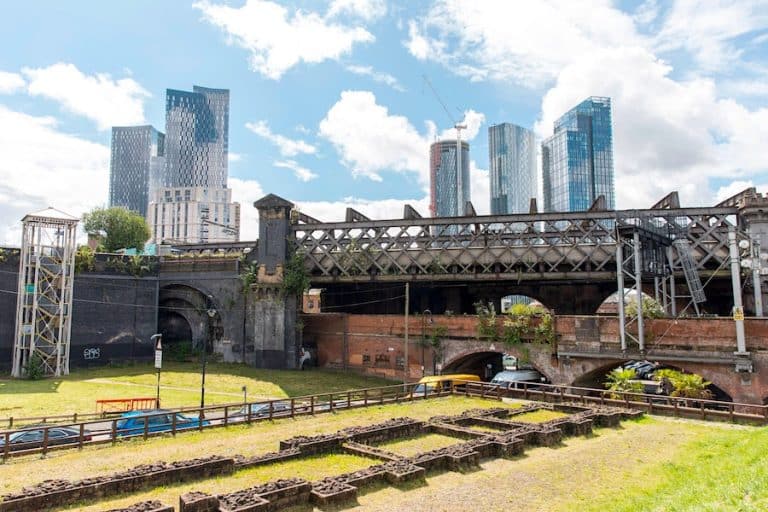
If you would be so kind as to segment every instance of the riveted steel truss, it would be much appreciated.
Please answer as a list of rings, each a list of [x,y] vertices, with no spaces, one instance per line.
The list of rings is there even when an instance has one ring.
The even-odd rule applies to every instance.
[[[717,270],[728,258],[727,229],[736,223],[737,208],[716,208],[697,208],[559,213],[441,218],[417,218],[390,220],[360,220],[338,223],[297,223],[292,226],[298,248],[304,255],[313,282],[348,282],[378,280],[512,280],[615,280],[617,267],[616,256],[617,229],[641,227],[644,232],[671,239],[682,238],[689,241],[690,253],[700,273]]]

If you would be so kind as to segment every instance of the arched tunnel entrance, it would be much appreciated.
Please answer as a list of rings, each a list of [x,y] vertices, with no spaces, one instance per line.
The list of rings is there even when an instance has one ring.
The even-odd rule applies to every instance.
[[[443,367],[442,374],[471,374],[478,375],[483,381],[490,381],[495,374],[503,370],[503,354],[499,352],[486,351],[488,352],[477,352],[469,354],[454,360]]]
[[[522,363],[513,355],[504,353],[497,351],[480,351],[461,356],[451,361],[444,366],[442,370],[442,374],[457,374],[457,373],[478,375],[484,381],[490,381],[498,373],[503,371],[517,368],[524,369],[534,369],[546,377],[544,373],[534,366],[526,363]]]
[[[596,390],[606,390],[607,375],[614,369],[623,367],[625,368],[631,363],[639,363],[641,367],[638,371],[638,379],[647,383],[645,392],[652,394],[656,393],[656,387],[651,384],[655,382],[653,379],[653,371],[665,369],[669,369],[685,373],[695,373],[680,367],[661,363],[653,363],[645,361],[648,365],[641,365],[645,362],[629,361],[619,361],[602,366],[585,374],[573,381],[572,385],[576,387],[594,388]],[[712,382],[707,388],[712,394],[712,399],[716,400],[729,402],[733,401],[731,396],[724,390]],[[652,369],[649,365],[655,365]]]
[[[158,332],[162,334],[164,345],[171,351],[177,350],[182,353],[204,347],[207,353],[212,353],[214,342],[223,336],[223,327],[221,317],[217,305],[213,299],[202,291],[191,286],[180,284],[169,284],[160,289],[159,299]],[[213,316],[209,315],[209,311],[213,312]]]

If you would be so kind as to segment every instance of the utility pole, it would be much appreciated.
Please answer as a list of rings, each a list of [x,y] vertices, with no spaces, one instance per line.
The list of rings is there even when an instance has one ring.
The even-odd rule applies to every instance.
[[[409,282],[405,282],[405,317],[404,336],[405,340],[404,353],[404,368],[403,372],[404,376],[404,389],[407,390],[408,382],[408,373],[409,341]]]

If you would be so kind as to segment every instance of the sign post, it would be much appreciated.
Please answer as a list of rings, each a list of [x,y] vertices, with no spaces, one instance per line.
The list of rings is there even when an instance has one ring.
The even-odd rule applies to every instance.
[[[160,379],[162,364],[162,334],[156,334],[151,337],[151,340],[155,342],[155,367],[157,371],[156,401],[156,408],[160,408]]]

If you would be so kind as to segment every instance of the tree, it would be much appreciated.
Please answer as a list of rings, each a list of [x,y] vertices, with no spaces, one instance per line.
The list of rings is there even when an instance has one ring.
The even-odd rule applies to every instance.
[[[84,228],[87,234],[100,236],[102,240],[103,250],[107,252],[115,252],[120,249],[131,248],[142,250],[145,243],[150,237],[150,230],[144,218],[139,214],[120,207],[103,208],[97,207],[89,213],[84,214],[83,219]]]
[[[608,374],[605,386],[611,393],[611,398],[620,398],[619,392],[638,393],[642,393],[644,390],[644,384],[638,380],[634,369],[630,369],[616,368]]]
[[[642,301],[642,311],[643,317],[652,319],[657,318],[663,318],[666,314],[662,306],[654,299],[643,294]],[[626,298],[625,315],[628,317],[633,318],[637,316],[637,307],[636,300],[633,296],[632,298]]]
[[[699,374],[685,373],[671,369],[664,369],[654,372],[654,379],[661,381],[666,378],[672,384],[673,390],[670,395],[676,397],[691,398],[708,399],[712,398],[712,393],[707,387],[712,383],[704,380]]]

